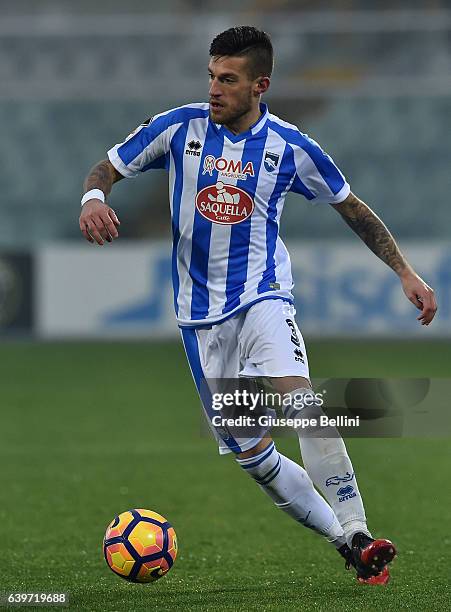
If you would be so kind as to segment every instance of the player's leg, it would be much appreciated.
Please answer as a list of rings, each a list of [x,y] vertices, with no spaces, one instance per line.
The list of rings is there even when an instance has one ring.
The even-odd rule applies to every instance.
[[[331,508],[314,488],[310,479],[303,468],[278,452],[273,441],[265,431],[259,430],[245,438],[236,436],[229,428],[214,425],[214,417],[218,415],[212,408],[212,398],[209,392],[216,379],[238,378],[239,367],[241,363],[239,334],[245,316],[244,313],[208,330],[182,329],[183,342],[194,379],[199,392],[206,417],[219,444],[221,453],[234,452],[238,463],[243,469],[273,501],[276,505],[298,522],[316,531],[324,536],[338,548],[344,545],[343,531]],[[211,387],[207,390],[207,382]]]
[[[388,579],[388,571],[385,566],[394,556],[395,550],[391,542],[384,540],[373,541],[368,531],[362,502],[355,478],[355,474],[343,441],[336,430],[325,435],[305,437],[300,429],[299,434],[304,463],[309,475],[326,498],[341,520],[347,532],[350,547],[346,544],[338,550],[346,560],[347,567],[354,566],[360,580],[369,583],[384,584]],[[247,376],[262,376],[273,381],[281,394],[293,391],[298,393],[311,392],[307,357],[302,337],[294,320],[295,310],[291,305],[284,304],[277,300],[271,300],[254,305],[249,309],[242,335],[244,343],[248,346],[243,352],[248,356],[240,374]],[[337,482],[337,477],[352,480],[353,496],[337,496],[338,488],[330,483]],[[292,418],[294,407],[291,402],[284,403],[283,408],[286,416]],[[340,502],[339,497],[344,499]]]
[[[386,566],[394,558],[396,551],[392,543],[384,539],[373,539],[367,527],[366,518],[362,500],[357,483],[354,470],[343,440],[335,427],[328,426],[319,428],[297,429],[304,465],[317,486],[332,506],[344,531],[349,552],[346,559],[349,564],[355,567],[360,582],[370,584],[386,584],[389,579],[389,572]],[[295,416],[297,410],[296,403],[302,403],[303,394],[311,394],[310,385],[306,386],[306,381],[301,379],[297,381],[279,380],[276,385],[291,383],[290,386],[302,385],[290,393],[294,400],[293,405],[286,404],[285,413],[289,419]],[[323,412],[320,406],[311,405],[302,407],[299,414],[306,418],[319,420]]]
[[[267,437],[263,439],[253,448],[245,452],[236,454],[236,460],[243,469],[272,500],[277,507],[282,510],[298,522],[322,535],[337,548],[341,548],[345,543],[342,529],[332,509],[316,490],[306,471],[298,464],[279,453],[273,440]]]
[[[242,448],[237,441],[226,428],[213,425],[214,418],[217,414],[213,407],[211,384],[217,380],[232,377],[229,371],[224,367],[226,363],[230,363],[237,360],[237,347],[233,350],[222,344],[218,328],[222,326],[217,325],[212,327],[199,329],[183,328],[181,332],[183,344],[194,381],[199,394],[205,417],[212,433],[218,442],[220,455],[230,452],[241,452]],[[257,444],[260,440],[256,438],[251,446]],[[225,322],[230,328],[230,320]]]
[[[333,509],[344,531],[348,545],[351,546],[354,534],[363,533],[371,537],[368,527],[362,499],[358,486],[356,476],[344,442],[337,429],[330,426],[326,428],[318,425],[317,429],[313,427],[305,428],[300,427],[296,429],[299,440],[303,464],[311,479],[327,500]],[[303,405],[302,397],[306,394],[311,396],[312,390],[309,379],[305,377],[288,376],[270,379],[275,390],[282,394],[290,394],[294,400],[292,405],[285,403],[282,408],[286,418],[294,418],[298,416],[319,421],[324,413],[320,405],[305,405],[300,411],[298,407]],[[307,358],[302,337],[293,319],[293,330],[307,362]],[[348,487],[346,495],[340,495],[339,492],[344,486]]]
[[[314,483],[331,505],[344,531],[348,546],[343,555],[349,564],[355,567],[360,581],[371,584],[385,584],[390,577],[386,566],[394,557],[396,553],[395,547],[389,540],[381,539],[374,540],[368,530],[362,498],[358,488],[355,473],[343,440],[335,427],[319,427],[305,429],[300,427],[296,430],[298,434],[304,466]],[[283,376],[271,378],[272,385],[281,395],[290,394],[294,403],[283,403],[283,411],[287,418],[299,417],[315,419],[318,424],[323,413],[320,403],[311,403],[312,391],[308,373],[308,361],[302,336],[296,324],[293,314],[285,320],[289,328],[289,342],[295,346],[293,353],[299,358],[301,354],[306,369],[305,376]],[[287,346],[287,342],[283,342],[279,335],[279,347]],[[309,396],[309,402],[302,402],[305,394]],[[287,373],[292,373],[288,366]],[[279,359],[283,363],[283,355]],[[343,491],[346,486],[346,495]]]

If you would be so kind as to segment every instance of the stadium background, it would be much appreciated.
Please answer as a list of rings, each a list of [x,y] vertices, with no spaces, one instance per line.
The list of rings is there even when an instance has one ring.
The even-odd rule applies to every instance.
[[[439,313],[430,328],[420,328],[395,276],[379,262],[328,207],[311,207],[299,197],[287,197],[281,232],[290,249],[295,275],[299,322],[309,349],[313,376],[449,378],[451,355],[451,250],[449,245],[451,176],[451,4],[447,2],[325,2],[211,1],[123,2],[0,1],[0,303],[2,426],[0,430],[3,482],[0,492],[0,517],[5,528],[2,590],[70,590],[74,609],[214,609],[235,610],[266,609],[373,609],[378,604],[390,609],[449,609],[449,540],[441,527],[450,518],[449,467],[449,426],[438,439],[427,429],[415,438],[354,440],[349,443],[373,529],[396,540],[401,551],[390,590],[360,592],[328,549],[277,512],[228,460],[217,458],[213,442],[200,434],[200,411],[173,319],[170,279],[170,230],[165,173],[154,172],[116,186],[110,201],[122,221],[120,240],[101,249],[83,242],[77,226],[82,181],[88,169],[140,122],[158,111],[206,98],[208,44],[214,34],[234,24],[251,23],[271,32],[276,52],[275,73],[267,100],[271,111],[296,124],[320,142],[346,174],[353,190],[380,214],[416,268],[437,291]],[[168,515],[180,536],[181,554],[170,576],[146,589],[133,587],[110,576],[98,551],[104,527],[117,512],[141,505]],[[281,447],[292,457],[298,456],[294,440],[281,440]]]

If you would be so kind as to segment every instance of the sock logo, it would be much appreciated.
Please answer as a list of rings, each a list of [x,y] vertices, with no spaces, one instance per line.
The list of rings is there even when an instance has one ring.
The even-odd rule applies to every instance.
[[[349,471],[348,470],[344,476],[335,475],[328,478],[327,477],[326,483],[326,487],[327,487],[331,485],[338,485],[342,482],[347,482],[351,481],[354,477],[354,471],[351,475]]]
[[[339,496],[339,502],[342,502],[351,498],[356,497],[356,493],[354,492],[354,488],[350,485],[348,485],[344,487],[340,487],[337,492],[337,496]]]

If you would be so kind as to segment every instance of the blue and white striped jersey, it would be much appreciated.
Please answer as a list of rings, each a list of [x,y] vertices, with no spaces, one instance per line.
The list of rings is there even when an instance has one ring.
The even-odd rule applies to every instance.
[[[164,168],[169,171],[169,187],[173,237],[172,266],[175,309],[179,326],[199,326],[220,322],[240,310],[260,300],[274,298],[293,301],[291,290],[293,286],[289,254],[279,235],[279,224],[286,194],[291,191],[301,194],[312,203],[339,203],[347,197],[351,188],[332,160],[315,142],[292,125],[269,113],[267,105],[261,104],[262,115],[247,132],[235,136],[224,126],[213,123],[209,118],[209,105],[204,103],[186,105],[154,116],[150,122],[141,126],[122,143],[115,146],[108,152],[108,157],[119,173],[126,177],[133,177],[149,169]]]

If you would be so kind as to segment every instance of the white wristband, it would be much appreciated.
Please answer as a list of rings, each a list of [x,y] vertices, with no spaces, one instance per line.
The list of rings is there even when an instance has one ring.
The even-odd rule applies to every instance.
[[[98,199],[102,201],[103,202],[105,202],[105,196],[104,192],[99,189],[92,189],[90,190],[84,194],[81,200],[81,206],[82,206],[88,201],[92,199]]]

